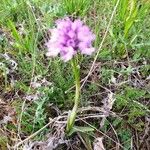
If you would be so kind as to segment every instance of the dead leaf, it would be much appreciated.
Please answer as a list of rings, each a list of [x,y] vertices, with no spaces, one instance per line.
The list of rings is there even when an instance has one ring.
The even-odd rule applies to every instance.
[[[8,103],[5,103],[1,98],[0,101],[0,109],[1,107],[0,112],[0,125],[3,124],[7,124],[9,122],[13,122],[11,123],[16,124],[17,120],[16,122],[17,118],[16,120],[16,113],[15,109],[11,107]]]
[[[111,92],[109,93],[108,94],[107,98],[103,100],[103,104],[102,109],[104,113],[104,117],[103,117],[101,122],[100,125],[102,127],[103,127],[106,119],[106,117],[108,117],[110,113],[110,111],[112,108],[115,101],[114,95],[115,94]]]
[[[105,150],[102,140],[104,139],[101,137],[99,137],[95,139],[93,146],[94,146],[94,150]]]
[[[114,93],[111,92],[107,94],[109,95],[103,100],[103,104],[102,109],[106,117],[109,116],[110,111],[112,108],[115,101],[114,94]]]

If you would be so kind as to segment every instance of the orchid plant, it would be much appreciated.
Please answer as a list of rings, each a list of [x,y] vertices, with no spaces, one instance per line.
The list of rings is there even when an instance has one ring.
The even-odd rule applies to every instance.
[[[51,38],[49,40],[46,44],[48,50],[46,54],[49,57],[55,57],[59,55],[61,59],[65,62],[71,61],[71,63],[75,80],[76,89],[74,102],[74,106],[72,110],[68,115],[67,128],[66,127],[67,132],[70,132],[73,127],[75,120],[79,103],[80,101],[80,68],[77,59],[76,55],[80,54],[91,55],[95,50],[94,46],[92,48],[92,43],[95,39],[95,35],[91,32],[90,28],[81,21],[80,19],[72,20],[69,18],[63,18],[65,19],[60,19],[56,21],[56,25],[54,29],[50,29],[51,34]]]

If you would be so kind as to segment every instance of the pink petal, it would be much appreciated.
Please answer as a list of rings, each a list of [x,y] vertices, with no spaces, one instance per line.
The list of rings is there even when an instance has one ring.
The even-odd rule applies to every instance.
[[[82,54],[91,55],[95,50],[95,48],[91,47],[93,48],[86,48],[82,50],[81,51]]]
[[[75,32],[71,30],[71,31],[68,32],[68,35],[70,38],[74,38],[75,36]]]
[[[60,53],[61,47],[61,46],[56,43],[54,43],[50,41],[47,43],[48,50],[46,54],[46,56],[51,57],[55,57]]]
[[[74,49],[71,47],[65,47],[64,50],[64,54],[61,55],[62,60],[65,62],[66,62],[72,59],[72,58],[75,53]]]
[[[81,20],[78,19],[76,20],[72,23],[72,27],[71,27],[73,31],[75,31],[79,29],[81,27],[82,27],[83,24]]]

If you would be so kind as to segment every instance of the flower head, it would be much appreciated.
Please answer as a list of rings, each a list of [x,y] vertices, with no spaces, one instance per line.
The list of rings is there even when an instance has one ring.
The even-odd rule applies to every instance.
[[[51,32],[51,36],[50,40],[46,43],[48,49],[47,56],[55,57],[58,55],[60,55],[61,59],[66,62],[70,60],[74,55],[78,53],[78,52],[82,54],[91,55],[95,50],[92,46],[92,42],[94,41],[95,37],[95,36],[90,30],[88,26],[84,25],[82,21],[78,19],[77,19],[73,21],[71,19],[67,18],[63,19],[61,19],[56,21],[56,28],[50,30]]]

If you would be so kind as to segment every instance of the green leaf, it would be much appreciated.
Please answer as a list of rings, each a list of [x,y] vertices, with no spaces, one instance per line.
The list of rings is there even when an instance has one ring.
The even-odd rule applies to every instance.
[[[12,35],[15,39],[17,42],[21,44],[21,39],[22,39],[17,30],[16,29],[15,25],[14,24],[11,20],[9,20],[7,26],[8,24],[8,26],[12,31]]]
[[[71,136],[73,133],[78,132],[86,133],[87,132],[93,132],[95,130],[91,127],[86,127],[74,126],[71,131],[70,131],[68,135]]]

